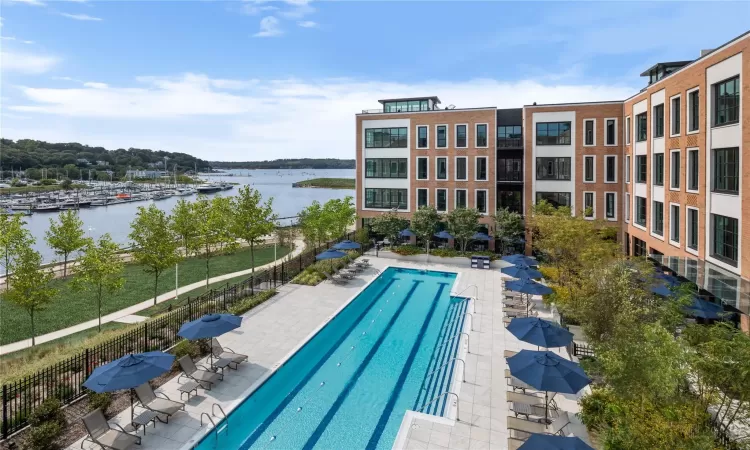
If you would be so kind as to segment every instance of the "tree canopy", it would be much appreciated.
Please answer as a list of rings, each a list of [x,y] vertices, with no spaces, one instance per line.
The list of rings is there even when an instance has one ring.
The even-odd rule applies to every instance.
[[[83,230],[83,222],[79,217],[77,211],[70,210],[59,213],[58,222],[50,218],[50,226],[46,233],[45,239],[49,246],[54,250],[56,254],[63,256],[64,265],[63,269],[63,277],[67,276],[67,264],[70,255],[84,247],[88,241]]]

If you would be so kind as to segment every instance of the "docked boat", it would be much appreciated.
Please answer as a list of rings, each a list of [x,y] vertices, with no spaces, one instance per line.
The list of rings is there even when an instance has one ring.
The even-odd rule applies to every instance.
[[[57,203],[40,203],[33,207],[33,211],[36,212],[55,212],[60,211],[61,207],[61,205]]]
[[[220,192],[218,191],[224,190],[223,189],[222,185],[214,183],[206,183],[208,184],[203,184],[197,187],[197,192],[202,194],[209,193]]]

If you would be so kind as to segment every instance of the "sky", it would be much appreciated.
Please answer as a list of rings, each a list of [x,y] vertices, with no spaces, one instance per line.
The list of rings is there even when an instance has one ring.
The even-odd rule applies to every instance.
[[[638,75],[656,62],[696,59],[701,49],[716,47],[749,30],[750,2],[584,2],[485,2],[253,0],[245,1],[186,1],[0,0],[0,136],[11,139],[27,138],[55,142],[75,142],[112,149],[133,147],[185,152],[207,160],[241,161],[305,157],[355,158],[355,113],[378,107],[380,99],[438,95],[446,107],[520,107],[524,104],[618,100],[631,96],[648,83]]]

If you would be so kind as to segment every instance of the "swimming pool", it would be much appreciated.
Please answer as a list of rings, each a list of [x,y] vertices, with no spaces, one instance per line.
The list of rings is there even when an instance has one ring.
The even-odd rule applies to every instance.
[[[391,449],[406,410],[420,410],[436,396],[449,389],[456,363],[452,359],[458,351],[467,303],[466,299],[451,297],[450,292],[456,277],[454,273],[388,268],[351,302],[217,426],[219,433],[209,433],[195,448],[200,450],[215,449]],[[438,415],[445,415],[447,401],[445,396],[422,411]]]

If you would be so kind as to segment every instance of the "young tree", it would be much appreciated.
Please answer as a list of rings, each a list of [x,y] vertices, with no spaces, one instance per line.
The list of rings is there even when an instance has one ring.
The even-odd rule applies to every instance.
[[[10,267],[10,288],[5,294],[5,300],[17,305],[27,311],[30,317],[31,324],[32,346],[35,345],[35,314],[51,303],[57,294],[57,290],[48,286],[54,277],[52,271],[41,269],[42,261],[41,255],[29,246],[24,246],[19,248],[16,256]]]
[[[448,213],[446,216],[447,228],[449,232],[459,244],[461,251],[465,252],[468,244],[476,233],[479,225],[479,219],[481,215],[476,209],[466,208],[456,208]]]
[[[211,207],[214,219],[213,225],[217,234],[218,243],[220,251],[231,250],[238,247],[237,241],[237,237],[234,233],[232,225],[234,217],[233,210],[232,198],[228,197],[216,196],[211,199]]]
[[[413,213],[410,228],[417,236],[423,240],[426,253],[429,254],[429,246],[432,237],[436,232],[441,217],[434,206],[423,206]]]
[[[10,272],[11,265],[18,254],[24,248],[29,247],[33,244],[34,240],[25,226],[25,222],[22,215],[18,214],[12,215],[0,215],[0,253],[2,253],[2,261],[0,261],[6,274]],[[9,278],[6,277],[5,290],[9,290]]]
[[[131,232],[129,236],[133,243],[132,255],[135,261],[143,265],[146,272],[154,275],[154,304],[156,304],[158,293],[158,280],[164,270],[176,264],[181,259],[178,250],[180,244],[178,239],[169,227],[170,221],[169,217],[152,203],[148,208],[138,207],[136,218],[131,224]]]
[[[374,218],[371,224],[374,232],[386,236],[390,241],[392,246],[398,239],[400,231],[408,227],[408,222],[396,213],[391,211],[390,211]]]
[[[69,210],[60,213],[58,218],[60,222],[56,222],[52,219],[49,220],[50,226],[46,233],[45,239],[49,246],[54,250],[56,254],[63,256],[64,266],[63,278],[67,276],[67,264],[70,254],[79,250],[87,244],[88,240],[85,236],[82,220],[78,216],[77,211]]]
[[[111,294],[123,288],[125,280],[122,276],[124,265],[118,253],[120,249],[118,245],[113,242],[109,234],[104,234],[97,243],[90,240],[84,248],[82,255],[79,259],[79,263],[74,269],[75,277],[72,283],[74,289],[80,291],[94,291],[97,301],[99,324],[99,331],[101,331],[101,323],[102,297],[104,293]]]
[[[232,223],[232,228],[234,235],[248,243],[250,247],[252,274],[254,275],[255,264],[254,255],[254,245],[261,242],[263,236],[271,234],[275,229],[278,216],[274,214],[272,204],[274,198],[269,198],[264,204],[262,200],[261,192],[246,186],[239,190],[239,194],[233,198],[232,205],[233,214]]]
[[[311,203],[311,205],[303,209],[298,215],[299,225],[305,240],[310,245],[319,246],[328,239],[328,229],[324,215],[323,206],[316,200]]]
[[[195,240],[197,246],[201,251],[201,256],[205,259],[206,269],[206,286],[209,287],[210,271],[210,259],[215,256],[215,252],[226,245],[235,246],[235,240],[229,228],[229,219],[227,216],[226,200],[221,197],[216,197],[209,199],[204,196],[199,196],[198,200],[193,204],[194,212],[197,222],[197,234]]]
[[[198,221],[194,213],[193,204],[181,198],[172,210],[170,218],[170,227],[173,233],[179,237],[184,253],[186,259],[195,249],[195,239],[198,233]]]
[[[356,209],[353,202],[353,197],[348,196],[343,199],[332,199],[325,203],[323,207],[323,213],[327,223],[329,231],[328,235],[334,238],[340,237],[346,234],[348,228],[355,223],[356,217]]]
[[[501,208],[496,213],[494,217],[495,227],[495,232],[494,234],[496,242],[504,243],[509,240],[523,236],[525,230],[522,216],[518,212],[511,211],[507,208]]]

